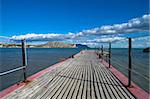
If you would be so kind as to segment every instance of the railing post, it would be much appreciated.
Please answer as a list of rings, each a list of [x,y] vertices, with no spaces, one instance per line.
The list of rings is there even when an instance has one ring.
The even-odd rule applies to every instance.
[[[131,85],[131,76],[132,62],[132,49],[131,51],[132,47],[132,42],[131,38],[128,38],[129,44],[128,48],[129,46],[128,51],[128,87],[132,86]]]
[[[98,49],[98,53],[99,59],[101,58],[100,53],[100,46]]]
[[[103,44],[101,47],[101,62],[103,62]]]
[[[103,44],[101,47],[101,55],[103,55]]]
[[[110,61],[111,57],[111,42],[109,42],[109,67],[110,69],[111,61],[111,59]]]
[[[23,66],[27,66],[27,61],[26,48],[26,43],[25,39],[23,39],[21,40],[22,46],[22,62]],[[24,78],[24,82],[25,82],[27,77],[26,76],[26,68],[24,68],[23,71]]]

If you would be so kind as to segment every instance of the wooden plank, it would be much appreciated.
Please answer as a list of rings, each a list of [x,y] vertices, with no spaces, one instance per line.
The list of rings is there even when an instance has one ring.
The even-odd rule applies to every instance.
[[[54,82],[57,82],[57,80],[59,80],[59,78],[57,76],[60,72],[57,75],[54,76],[53,80],[49,81],[50,79],[46,79],[46,81],[49,81],[49,83],[47,85],[44,85],[41,87],[40,91],[38,91],[38,93],[29,95],[28,97],[30,97],[30,98],[38,98],[43,95],[42,94],[45,94],[46,91],[50,88],[56,84],[58,84]],[[67,68],[65,70],[63,70],[63,72],[66,72],[67,71]],[[68,66],[69,64],[67,64]],[[62,71],[61,71],[62,72]],[[42,94],[41,94],[42,93]],[[39,95],[40,94],[40,95]]]
[[[99,70],[102,74],[103,79],[107,80],[106,81],[105,85],[109,93],[110,97],[114,99],[115,97],[119,97],[118,96],[114,96],[114,90],[115,92],[114,88],[112,88],[110,87],[112,83],[108,80],[110,78],[107,78],[107,74],[103,71],[106,71],[102,68],[99,68]]]
[[[79,78],[81,75],[80,69],[77,65],[78,68],[77,75],[75,78],[75,81],[72,83],[74,83],[71,88],[70,93],[67,98],[68,99],[72,99],[73,97],[73,95],[75,91],[76,88],[77,90],[77,85],[80,80]],[[74,97],[74,99],[75,99],[75,98]]]
[[[103,87],[101,83],[101,78],[98,77],[97,68],[95,65],[94,67],[92,63],[93,68],[95,75],[96,80],[98,87],[95,88],[99,88],[98,89],[97,93],[99,90],[100,96],[100,98],[105,99],[106,99],[106,93],[105,95]]]
[[[86,69],[87,65],[85,63],[84,65],[84,71],[85,69],[84,76],[84,81],[83,88],[82,99],[86,99],[87,97],[87,86],[88,88],[87,83],[87,67]],[[86,67],[85,68],[85,66],[86,66]]]
[[[78,54],[78,57],[73,58],[68,61],[64,62],[62,66],[56,69],[49,73],[49,72],[36,79],[28,85],[4,97],[4,99],[131,99],[129,98],[134,99],[132,95],[122,84],[105,66],[100,63],[94,51],[83,51],[82,53]]]
[[[97,81],[97,80],[94,69],[93,68],[91,64],[91,72],[92,70],[91,75],[93,77],[91,77],[94,83],[91,85],[93,85],[94,93],[92,93],[92,96],[93,98],[93,94],[95,94],[95,98],[97,99],[101,99],[101,95],[99,91],[99,87]]]
[[[32,98],[40,98],[40,96],[42,96],[43,94],[45,94],[46,91],[53,85],[53,86],[58,83],[52,83],[60,79],[58,77],[56,77],[56,75],[54,76],[55,77],[55,79],[53,79],[53,82],[50,83],[48,84],[47,85],[42,87],[42,89],[37,93],[32,95],[30,97],[32,97]],[[65,72],[67,69],[62,72]],[[46,81],[49,81],[49,79],[46,80]],[[45,86],[45,90],[41,90],[44,89]],[[58,75],[58,74],[57,75]],[[40,94],[40,95],[39,95]]]
[[[128,98],[126,97],[131,98],[135,98],[128,92],[130,91],[126,91],[128,90],[122,85],[118,79],[116,79],[116,77],[109,71],[106,72],[111,76],[111,80],[116,82],[114,83],[117,85],[118,85],[118,88],[116,88],[118,94],[120,94],[122,99],[124,98],[122,97],[126,98],[124,97]],[[122,95],[121,96],[121,94],[122,94]],[[116,84],[116,83],[117,83],[117,84]]]
[[[90,60],[87,65],[87,90],[86,88],[87,92],[86,95],[87,93],[87,99],[91,99],[92,97],[92,93],[93,89],[90,87],[92,87],[92,83],[93,83],[91,80],[91,73],[90,69],[91,71],[90,66]],[[94,96],[93,97],[94,99]]]
[[[81,99],[82,97],[84,85],[84,79],[85,73],[85,69],[82,67],[83,70],[82,71],[83,74],[81,79],[80,82],[80,87],[79,87],[77,99]]]
[[[62,85],[62,88],[58,89],[61,91],[58,91],[55,95],[54,97],[53,95],[53,99],[59,98],[57,97],[63,98],[64,95],[63,94],[67,91],[65,90],[69,90],[69,86],[71,86],[73,84],[71,83],[75,81],[73,80],[74,78],[77,74],[76,72],[78,71],[78,68],[76,67],[73,69],[73,66],[72,68],[69,68],[75,70],[74,71],[74,74],[72,75],[67,75],[63,77],[66,77],[68,80],[65,81],[67,82]]]
[[[69,75],[72,77],[68,79],[71,81],[68,81],[68,85],[66,86],[65,87],[62,93],[61,92],[62,96],[62,99],[67,99],[68,96],[72,86],[75,80],[74,78],[77,78],[75,77],[79,74],[77,74],[78,68],[76,66],[76,70],[74,74],[75,75]]]
[[[79,67],[79,73],[80,71],[78,79],[77,81],[78,81],[75,89],[74,90],[72,97],[72,99],[76,99],[78,95],[80,88],[81,83],[83,75],[83,68]]]
[[[59,76],[61,80],[57,81],[59,83],[57,85],[52,87],[53,90],[48,90],[47,93],[41,98],[46,97],[43,99],[49,98],[47,97],[52,97],[55,93],[61,86],[67,79],[68,81],[68,78],[66,78]],[[68,72],[66,72],[64,73],[70,75],[74,73],[75,72],[71,72],[68,68]]]
[[[14,97],[15,98],[15,97],[19,97],[19,94],[21,95],[20,97],[22,97],[23,98],[22,96],[21,93],[23,93],[24,95],[23,96],[25,96],[27,94],[27,95],[33,92],[36,92],[34,90],[36,90],[36,88],[38,88],[38,87],[35,87],[37,85],[38,86],[41,85],[41,83],[43,83],[43,81],[45,81],[45,79],[48,79],[48,77],[51,77],[51,73],[46,73],[45,75],[40,76],[40,77],[33,81],[32,83],[29,84],[23,88],[14,92],[12,95],[9,96],[11,98]],[[62,70],[59,68],[58,70]],[[57,72],[57,70],[55,72]],[[25,92],[25,94],[23,92]],[[7,98],[9,98],[6,96]],[[52,73],[55,74],[55,73]],[[18,93],[20,93],[18,94]],[[13,96],[12,96],[13,95]]]
[[[55,87],[56,86],[59,84],[60,84],[60,80],[63,81],[63,79],[61,79],[61,77],[57,75],[54,80],[50,83],[49,82],[49,86],[48,84],[46,90],[42,91],[41,89],[41,95],[39,92],[40,95],[35,96],[37,97],[31,97],[33,98],[40,99],[41,98],[46,94],[48,93],[46,92],[52,91]],[[67,69],[65,70],[64,71],[64,72],[68,72],[69,74],[69,70]]]

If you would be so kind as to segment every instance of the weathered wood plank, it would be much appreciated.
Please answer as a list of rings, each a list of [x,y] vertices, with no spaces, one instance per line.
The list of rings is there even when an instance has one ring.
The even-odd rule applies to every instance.
[[[53,96],[55,93],[61,86],[66,80],[70,80],[70,79],[63,77],[60,76],[60,79],[62,80],[57,81],[58,83],[56,86],[52,87],[54,89],[50,91],[46,91],[48,92],[41,98],[46,97],[44,99],[48,98],[49,97],[53,97]],[[69,72],[65,72],[65,74],[70,75],[75,73],[73,72],[71,72],[68,68]]]
[[[78,56],[74,58],[64,62],[60,67],[54,70],[43,75],[36,79],[28,85],[5,96],[4,99],[134,99],[134,97],[110,71],[103,65],[98,61],[100,61],[97,57],[94,51],[82,51],[82,53],[78,54]]]
[[[83,72],[83,68],[80,67],[79,70],[80,74],[79,72],[79,76],[77,80],[77,84],[75,88],[71,99],[76,99],[78,95],[80,89],[80,85],[82,80]]]
[[[61,98],[66,91],[66,90],[70,90],[68,89],[70,85],[72,85],[73,80],[74,82],[73,78],[77,75],[76,74],[78,68],[74,67],[76,68],[71,68],[74,70],[74,74],[70,75],[64,75],[64,78],[67,78],[69,80],[66,80],[66,84],[65,82],[61,87],[55,94],[53,97],[53,99],[55,99],[59,97],[57,96],[61,96]],[[64,91],[64,89],[65,89],[65,90]]]

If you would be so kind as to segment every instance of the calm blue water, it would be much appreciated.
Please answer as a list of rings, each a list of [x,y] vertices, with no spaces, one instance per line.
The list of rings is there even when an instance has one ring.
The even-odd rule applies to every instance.
[[[27,48],[28,63],[27,72],[27,76],[29,76],[33,74],[50,66],[62,60],[63,59],[67,58],[74,54],[78,53],[81,49],[73,48],[61,48],[63,49],[57,48],[29,48],[28,50]],[[21,49],[17,48],[0,48],[0,72],[6,71],[14,68],[19,67],[22,65],[22,56]],[[18,82],[23,79],[23,73],[21,69],[20,71],[19,71],[6,75],[0,77],[0,90],[2,90]]]
[[[67,49],[69,48],[62,49],[56,48],[52,49],[46,48],[29,48],[31,49],[27,49],[28,59],[28,64],[27,75],[29,76],[54,64],[60,61],[61,59],[70,57],[72,55],[77,53],[82,49]],[[13,48],[1,48],[0,51],[0,72],[6,71],[20,66],[22,65],[21,49]],[[149,78],[150,73],[149,72],[149,53],[144,53],[143,54],[142,49],[133,49],[132,57],[133,56],[132,62],[133,66],[132,64],[133,71],[134,70],[140,74],[144,75],[145,77]],[[112,49],[112,65],[127,76],[128,72],[128,71],[121,67],[123,66],[128,68],[128,50],[126,49],[120,48],[122,49]],[[0,77],[0,90],[2,90],[14,84],[23,79],[23,72],[21,71],[17,71],[17,72],[7,75]],[[149,81],[145,79],[134,73],[132,73],[132,80],[137,84],[143,89],[148,92],[149,92]]]

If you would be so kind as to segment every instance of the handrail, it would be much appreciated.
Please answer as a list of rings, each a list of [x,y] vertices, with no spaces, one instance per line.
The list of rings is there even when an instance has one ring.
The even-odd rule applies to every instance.
[[[136,71],[123,66],[122,67],[122,63],[121,65],[120,63],[116,61],[111,61],[117,64],[121,67],[132,72],[133,73],[134,73],[145,79],[149,81],[149,78],[148,78],[137,72]],[[112,60],[114,59],[112,59],[108,57],[108,59]],[[102,56],[103,58],[104,60],[104,56]]]
[[[121,61],[126,62],[123,60],[118,59],[120,58],[112,58],[112,60],[114,60],[118,62],[119,63],[121,63]],[[136,63],[135,65],[132,61],[132,65],[135,66],[136,66]],[[140,69],[141,71],[141,68],[137,67],[136,68],[136,69]],[[137,64],[137,65],[141,65],[142,64]],[[143,69],[142,71],[144,72]],[[120,60],[120,61],[119,62],[119,60]],[[125,63],[124,62],[124,64],[125,64]]]
[[[121,61],[126,62],[123,60],[118,59],[120,58],[111,58],[111,60],[116,61],[119,63],[121,63]],[[132,65],[135,66],[137,65],[132,62]],[[140,69],[141,71],[141,68],[137,67],[136,68],[136,69]],[[126,64],[124,63],[120,65]],[[142,71],[144,72],[143,69]],[[120,60],[120,61],[119,62],[119,60]],[[139,64],[138,63],[138,65],[139,65]]]
[[[0,73],[0,76],[2,76],[16,71],[23,69],[24,69],[28,66],[24,66],[17,68],[13,69],[3,72]]]

